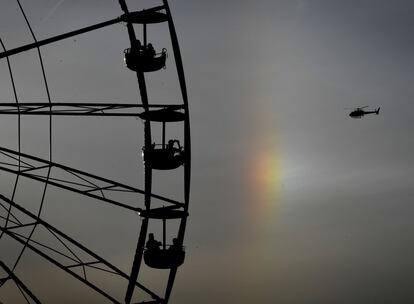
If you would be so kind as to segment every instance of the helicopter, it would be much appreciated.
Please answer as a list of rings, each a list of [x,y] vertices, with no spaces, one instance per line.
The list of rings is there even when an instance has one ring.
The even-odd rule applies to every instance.
[[[364,115],[369,114],[377,114],[378,116],[380,109],[380,107],[373,111],[366,111],[362,109],[366,108],[370,106],[364,106],[362,107],[358,107],[353,110],[349,115],[350,117],[355,118],[362,118]]]

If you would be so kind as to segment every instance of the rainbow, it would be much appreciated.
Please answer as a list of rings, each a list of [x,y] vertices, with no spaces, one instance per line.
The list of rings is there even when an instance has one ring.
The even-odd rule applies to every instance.
[[[276,140],[274,135],[269,135],[267,136],[262,133],[255,145],[255,151],[250,157],[247,173],[246,174],[249,187],[249,199],[251,202],[249,205],[249,209],[251,220],[255,223],[263,224],[269,221],[273,222],[275,215],[275,211],[280,203],[282,184],[282,167],[281,154],[277,145]]]

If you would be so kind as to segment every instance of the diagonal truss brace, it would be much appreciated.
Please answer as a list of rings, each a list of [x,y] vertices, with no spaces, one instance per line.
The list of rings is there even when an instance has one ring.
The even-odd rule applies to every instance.
[[[32,292],[7,266],[1,261],[0,262],[0,268],[1,268],[7,273],[8,277],[1,279],[2,283],[2,284],[6,281],[10,279],[13,280],[16,285],[21,292],[22,294],[29,303],[28,298],[29,298],[35,303],[39,304],[41,303]]]
[[[146,193],[143,190],[85,172],[60,164],[52,162],[36,157],[2,147],[0,147],[0,170],[42,182],[89,197],[100,200],[113,205],[138,212],[143,209],[134,206],[138,200],[134,198],[134,202],[124,202],[116,201],[107,197],[110,192],[120,192],[129,193],[140,197]],[[179,208],[185,205],[175,200],[171,199],[155,194],[151,194],[151,197],[169,205],[170,208]],[[44,171],[49,168],[53,170],[52,174],[48,177]],[[58,173],[69,177],[61,178],[57,177]]]
[[[102,287],[98,287],[97,283],[87,278],[87,267],[113,275],[128,282],[130,278],[128,275],[112,264],[70,237],[11,200],[0,194],[0,199],[23,215],[31,221],[35,221],[37,225],[47,230],[65,246],[73,255],[74,249],[88,259],[88,262],[84,262],[76,256],[72,257],[67,254],[61,252],[57,249],[44,245],[32,238],[30,239],[19,233],[7,227],[0,226],[0,230],[19,243],[24,244],[34,252],[82,282],[109,300],[114,303],[123,303],[106,292]],[[163,300],[154,292],[139,282],[135,282],[135,287],[139,289],[145,293],[158,303],[163,303]],[[74,269],[82,266],[84,275],[79,275]],[[49,253],[56,253],[53,256]]]
[[[144,105],[134,104],[102,103],[17,103],[0,103],[0,114],[5,115],[45,115],[68,116],[101,116],[124,117],[140,117],[143,112],[140,112]],[[170,109],[175,110],[182,109],[184,105],[172,104],[155,104],[148,107],[155,109]]]

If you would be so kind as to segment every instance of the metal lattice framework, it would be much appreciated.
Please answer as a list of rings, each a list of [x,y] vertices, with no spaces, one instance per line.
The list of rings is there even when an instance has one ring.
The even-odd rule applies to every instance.
[[[14,103],[0,103],[0,115],[17,115],[18,127],[17,151],[4,147],[0,147],[0,171],[14,176],[14,186],[11,196],[0,194],[0,247],[2,238],[7,238],[23,246],[10,266],[0,260],[0,267],[3,271],[3,275],[0,279],[0,287],[14,283],[27,303],[41,303],[42,296],[36,297],[30,289],[30,282],[23,283],[14,272],[26,251],[35,254],[89,287],[109,302],[116,303],[131,303],[139,290],[139,303],[167,303],[170,297],[177,270],[181,263],[164,263],[162,269],[168,272],[164,293],[157,292],[150,286],[145,286],[140,279],[140,273],[145,255],[148,250],[148,228],[150,221],[162,220],[164,229],[164,241],[163,248],[165,252],[165,223],[173,219],[179,221],[178,230],[172,233],[175,237],[175,246],[182,248],[188,212],[190,185],[191,157],[190,129],[187,92],[182,61],[176,32],[167,0],[162,0],[162,4],[142,11],[130,12],[125,0],[118,0],[123,14],[113,19],[43,40],[38,41],[20,2],[16,0],[33,39],[32,43],[13,49],[7,49],[4,41],[0,39],[0,43],[3,51],[0,56],[7,64],[14,96]],[[115,24],[120,22],[125,22],[132,50],[136,49],[137,41],[134,24],[142,25],[144,30],[144,47],[147,47],[146,27],[154,23],[164,23],[168,26],[174,58],[176,65],[182,100],[169,104],[154,104],[149,101],[146,84],[145,69],[133,68],[137,78],[141,102],[137,104],[131,103],[104,103],[52,102],[41,51],[41,46]],[[128,185],[53,161],[52,132],[52,119],[56,116],[140,117],[144,123],[144,150],[147,156],[144,167],[144,188],[140,189],[134,186]],[[132,264],[129,273],[125,272],[109,261],[43,219],[45,194],[52,187],[75,193],[129,212],[141,214],[141,225]],[[163,168],[183,175],[183,201],[178,201],[152,192],[153,170],[157,169],[157,155],[168,155],[164,132],[168,122],[181,122],[184,141],[179,150],[179,164],[170,167],[172,160],[160,159]],[[21,103],[17,94],[10,57],[32,49],[37,50],[47,101],[43,103]],[[26,115],[33,116],[45,116],[49,122],[49,158],[45,159],[21,152],[21,117]],[[23,178],[42,184],[42,196],[36,211],[30,211],[16,200],[16,193]],[[104,275],[115,277],[124,282],[127,287],[122,298],[94,277],[88,274],[91,270],[100,272]],[[163,140],[162,147],[153,158],[150,153],[155,153],[151,131],[151,121],[161,122],[163,127]],[[128,199],[113,199],[112,193],[129,193]],[[36,237],[41,233],[55,241],[47,244]],[[178,165],[182,165],[184,170],[174,170]],[[144,65],[153,60],[147,58]],[[141,50],[135,54],[142,54]]]

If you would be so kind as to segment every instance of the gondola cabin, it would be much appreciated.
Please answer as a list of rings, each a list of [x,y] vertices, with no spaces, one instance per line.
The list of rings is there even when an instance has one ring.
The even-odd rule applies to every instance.
[[[184,164],[184,149],[180,146],[178,141],[173,141],[173,144],[163,145],[157,145],[153,144],[148,151],[143,147],[143,159],[145,164],[151,166],[151,168],[159,170],[168,170],[175,169]],[[178,147],[175,147],[175,143],[178,143]]]
[[[175,245],[171,245],[168,249],[146,249],[144,252],[144,261],[146,265],[152,268],[161,269],[169,269],[178,267],[183,264],[185,257],[185,252],[182,247],[174,248]]]
[[[148,210],[143,210],[139,213],[141,217],[155,219],[162,219],[163,225],[163,241],[161,242],[156,240],[153,233],[149,233],[144,252],[144,261],[146,265],[152,268],[163,269],[169,269],[178,267],[183,264],[185,256],[184,248],[177,238],[173,238],[172,243],[174,243],[167,248],[166,241],[166,223],[167,219],[182,219],[188,216],[188,212],[184,210],[174,210],[170,208],[163,208],[165,207]]]
[[[161,53],[156,54],[152,54],[146,50],[134,48],[129,48],[124,50],[124,60],[128,68],[133,71],[140,72],[150,72],[157,71],[165,67],[166,60],[167,54],[166,49],[163,49]]]

